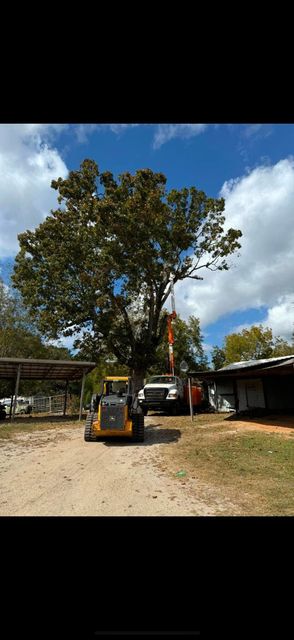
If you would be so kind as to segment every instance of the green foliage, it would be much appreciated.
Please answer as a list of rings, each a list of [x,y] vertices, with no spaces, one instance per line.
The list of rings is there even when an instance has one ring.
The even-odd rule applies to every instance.
[[[178,316],[173,322],[173,327],[175,342],[174,346],[175,370],[175,375],[181,375],[180,368],[180,364],[183,359],[187,362],[190,371],[196,371],[208,369],[208,361],[204,353],[202,344],[203,338],[201,334],[199,319],[193,316],[190,316],[187,323]],[[157,373],[161,373],[169,372],[168,342],[167,329],[162,340],[156,351],[157,360],[152,367],[147,371],[150,376]]]
[[[244,361],[252,359],[265,359],[271,357],[273,346],[273,341],[272,330],[259,325],[260,326],[253,326],[249,329],[244,329],[239,333],[234,333],[225,337],[224,345],[224,349],[226,357],[226,364],[238,361]]]
[[[0,281],[0,357],[24,358],[45,359],[70,359],[70,352],[65,348],[44,343],[41,336],[32,322],[18,294],[14,294]],[[43,392],[44,394],[52,393],[63,392],[65,386],[53,381],[29,381],[21,380],[19,394],[30,395]],[[0,380],[0,397],[11,395],[14,390],[15,381]]]
[[[283,356],[290,355],[294,354],[294,340],[291,345],[285,340],[280,337],[276,337],[274,341],[272,356],[273,357]]]
[[[220,369],[221,368],[225,365],[226,357],[225,353],[223,349],[218,347],[219,346],[214,346],[212,350],[211,359],[213,366],[214,370]]]
[[[127,367],[116,362],[110,362],[106,359],[100,359],[98,365],[86,376],[84,392],[84,404],[90,403],[92,394],[96,393],[100,393],[103,379],[107,376],[115,375],[122,376],[129,376],[129,371]]]
[[[249,329],[244,329],[240,332],[231,334],[225,337],[223,350],[219,350],[225,354],[225,364],[229,364],[233,362],[244,361],[252,359],[264,359],[293,354],[293,346],[280,337],[273,338],[272,331],[270,328],[265,328],[261,325],[258,326],[254,325]]]
[[[239,248],[240,231],[232,229],[224,231],[224,200],[210,198],[194,187],[167,191],[165,175],[146,169],[139,170],[133,175],[127,172],[115,179],[110,172],[100,173],[94,160],[85,160],[78,171],[71,171],[67,179],[54,180],[51,185],[58,193],[59,208],[51,213],[35,231],[27,231],[19,235],[20,249],[12,279],[43,334],[50,338],[81,332],[81,336],[75,344],[86,356],[96,360],[110,352],[115,355],[119,363],[133,370],[141,378],[147,368],[156,362],[156,352],[166,330],[166,313],[162,311],[168,295],[166,291],[170,274],[174,274],[174,282],[189,278],[199,279],[198,271],[202,269],[225,270],[229,268],[228,257]]]

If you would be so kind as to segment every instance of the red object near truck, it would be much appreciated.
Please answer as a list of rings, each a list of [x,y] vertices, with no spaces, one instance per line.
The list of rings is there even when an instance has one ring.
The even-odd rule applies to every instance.
[[[199,406],[203,404],[204,398],[204,394],[203,389],[201,386],[197,385],[192,385],[191,383],[191,402],[193,407]],[[185,384],[184,385],[184,404],[190,405],[189,394],[189,388],[187,383]]]

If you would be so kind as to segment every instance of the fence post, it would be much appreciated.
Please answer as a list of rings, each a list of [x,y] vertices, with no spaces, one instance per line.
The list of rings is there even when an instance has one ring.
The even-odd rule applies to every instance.
[[[188,378],[188,384],[189,398],[190,412],[191,420],[193,423],[193,408],[192,404],[191,389],[191,379],[189,375]]]
[[[86,374],[84,371],[82,381],[82,385],[80,399],[79,419],[79,421],[81,421],[82,413],[82,407],[83,399],[84,387]]]
[[[68,380],[66,380],[65,391],[64,399],[63,416],[67,415],[66,414],[67,402],[68,384]]]

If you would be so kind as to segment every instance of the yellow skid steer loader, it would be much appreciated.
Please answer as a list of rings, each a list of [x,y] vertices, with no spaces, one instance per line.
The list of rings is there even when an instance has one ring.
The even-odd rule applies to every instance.
[[[112,377],[106,377],[103,381],[101,394],[92,396],[91,407],[86,420],[84,439],[88,442],[98,441],[113,436],[120,436],[128,438],[136,442],[144,442],[144,416],[136,395],[132,393],[132,382],[130,377],[114,376]]]

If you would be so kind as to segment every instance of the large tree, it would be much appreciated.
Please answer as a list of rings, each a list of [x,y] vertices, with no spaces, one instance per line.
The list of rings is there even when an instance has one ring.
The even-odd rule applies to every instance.
[[[114,354],[120,363],[126,365],[133,372],[136,390],[141,386],[146,371],[156,360],[156,350],[162,339],[166,326],[164,307],[168,294],[169,276],[173,274],[175,283],[186,278],[199,279],[199,269],[224,270],[229,268],[227,257],[239,248],[240,231],[233,229],[224,230],[224,200],[211,198],[194,187],[167,191],[165,175],[146,169],[139,170],[133,175],[127,172],[115,179],[111,172],[100,173],[94,160],[84,160],[78,171],[71,171],[66,179],[53,180],[51,185],[58,193],[59,206],[33,231],[27,231],[19,235],[20,250],[16,262],[13,280],[41,331],[50,338],[80,333],[75,345],[91,358],[97,358],[103,350]]]

